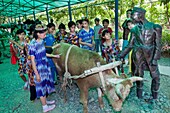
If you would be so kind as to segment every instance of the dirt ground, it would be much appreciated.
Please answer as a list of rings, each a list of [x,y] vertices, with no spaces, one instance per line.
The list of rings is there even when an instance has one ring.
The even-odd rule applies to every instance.
[[[22,89],[24,84],[17,72],[17,65],[11,65],[10,62],[10,58],[3,58],[3,64],[0,64],[0,113],[40,113],[42,112],[42,108],[39,100],[34,101],[36,102],[31,102],[29,99],[29,92],[30,91]],[[122,111],[120,112],[116,112],[112,109],[107,100],[105,97],[103,97],[105,105],[105,109],[103,110],[100,109],[98,103],[97,97],[97,93],[95,89],[90,89],[89,92],[89,101],[88,105],[89,113],[169,113],[170,111],[170,85],[169,83],[170,79],[170,75],[161,75],[161,84],[159,94],[159,98],[155,106],[153,106],[149,103],[145,101],[141,100],[139,100],[136,96],[136,90],[135,85],[131,90],[130,94],[128,97],[124,102]],[[55,99],[56,101],[56,108],[52,111],[49,113],[82,113],[83,111],[83,107],[79,102],[79,90],[76,85],[72,84],[74,85],[67,91],[68,100],[65,104],[62,97],[62,94],[58,94],[60,89],[59,85],[56,85],[56,93],[54,93],[47,98],[51,99]],[[150,94],[150,88],[151,78],[148,72],[145,73],[145,78],[149,80],[149,81],[144,83],[144,91],[145,97],[149,96]],[[161,65],[169,65],[168,63],[170,60],[169,58],[167,59],[162,58],[161,62],[160,60]]]

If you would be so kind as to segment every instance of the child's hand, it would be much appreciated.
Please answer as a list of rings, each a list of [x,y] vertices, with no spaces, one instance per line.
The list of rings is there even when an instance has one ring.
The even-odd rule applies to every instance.
[[[60,55],[54,55],[55,58],[60,58]]]
[[[59,55],[52,55],[52,57],[56,58],[60,58],[60,55],[62,54],[57,54]]]
[[[36,81],[38,82],[42,81],[41,80],[39,73],[37,76],[36,74]]]

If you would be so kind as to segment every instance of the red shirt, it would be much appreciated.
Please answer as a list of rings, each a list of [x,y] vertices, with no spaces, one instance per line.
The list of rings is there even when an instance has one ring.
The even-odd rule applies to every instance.
[[[109,26],[107,29],[108,30],[111,35],[113,31],[112,30]],[[101,28],[98,33],[98,34],[102,34],[102,33],[104,29],[105,28]]]

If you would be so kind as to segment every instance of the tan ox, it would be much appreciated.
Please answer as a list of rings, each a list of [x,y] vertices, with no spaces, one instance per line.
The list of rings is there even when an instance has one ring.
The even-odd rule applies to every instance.
[[[84,113],[88,113],[87,101],[88,99],[88,89],[91,88],[97,88],[98,90],[99,104],[102,109],[104,107],[102,99],[102,91],[99,89],[102,89],[105,95],[106,95],[112,106],[116,111],[120,111],[122,107],[122,104],[125,99],[128,95],[130,91],[130,89],[133,85],[133,82],[138,81],[143,79],[139,77],[133,77],[124,79],[118,76],[110,69],[102,72],[104,84],[104,88],[103,85],[101,81],[101,79],[98,73],[93,74],[84,78],[82,78],[76,79],[76,82],[80,90],[80,101],[83,105],[83,107]],[[67,64],[68,70],[68,71],[72,76],[77,75],[83,74],[85,70],[88,70],[94,67],[96,67],[97,62],[100,62],[102,66],[103,65],[107,63],[102,59],[103,58],[94,52],[82,49],[76,46],[74,46],[70,51]],[[58,59],[53,59],[56,65],[60,78],[61,79],[64,74],[65,70],[65,60],[66,54],[68,50],[71,45],[65,43],[61,43],[59,47],[53,50],[53,54],[62,54],[60,58]]]

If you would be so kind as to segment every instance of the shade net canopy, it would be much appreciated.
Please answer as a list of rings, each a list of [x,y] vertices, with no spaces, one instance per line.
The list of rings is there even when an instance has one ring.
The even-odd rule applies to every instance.
[[[93,0],[1,0],[0,3],[0,16],[11,17],[16,18],[20,16],[22,16],[33,15],[33,11],[35,14],[46,11],[46,7],[49,10],[62,7],[68,6],[68,5],[70,1],[70,5],[75,5],[81,3],[83,3],[89,1],[95,1]]]

